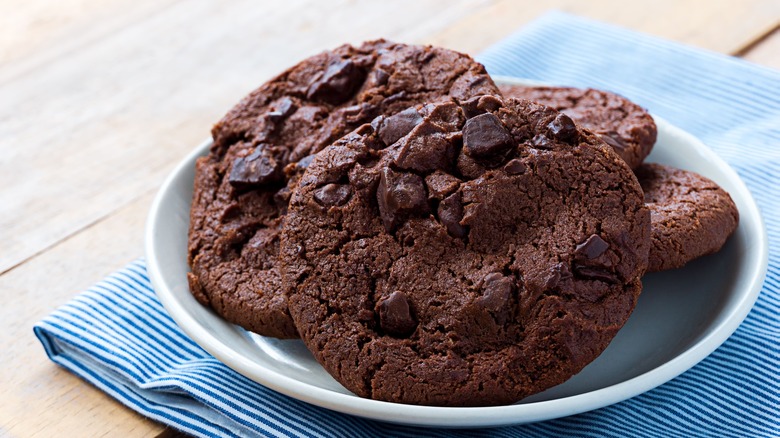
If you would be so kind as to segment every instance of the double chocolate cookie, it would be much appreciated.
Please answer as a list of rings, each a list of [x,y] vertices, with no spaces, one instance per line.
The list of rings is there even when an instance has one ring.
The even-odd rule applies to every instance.
[[[325,369],[352,392],[364,397],[411,404],[465,406],[508,404],[567,380],[600,354],[631,314],[640,292],[650,244],[650,217],[639,186],[629,167],[596,135],[577,128],[568,116],[533,102],[485,97],[421,106],[367,123],[319,153],[309,165],[293,195],[285,221],[280,252],[290,311],[303,340]]]
[[[621,156],[632,169],[636,169],[650,152],[656,140],[657,134],[656,126],[652,118],[644,109],[627,99],[614,93],[593,89],[583,89],[564,87],[545,87],[501,85],[500,88],[504,96],[528,99],[554,108],[565,113],[581,126],[597,134]]]
[[[441,48],[404,45],[375,40],[357,47],[346,45],[305,60],[255,90],[228,113],[212,130],[214,142],[209,154],[197,161],[189,234],[188,259],[192,271],[188,277],[192,292],[200,302],[211,307],[227,320],[259,334],[283,338],[297,337],[296,329],[289,315],[286,299],[281,292],[277,258],[280,229],[292,187],[313,154],[362,124],[380,115],[393,115],[415,104],[449,98],[464,100],[476,95],[497,94],[498,90],[481,65],[468,56]],[[399,135],[389,127],[383,130],[386,142]]]
[[[719,251],[738,224],[739,217],[737,208],[730,196],[714,182],[696,173],[657,164],[644,164],[635,171],[643,190],[645,202],[651,211],[652,245],[650,250],[648,272],[679,268],[695,258]]]

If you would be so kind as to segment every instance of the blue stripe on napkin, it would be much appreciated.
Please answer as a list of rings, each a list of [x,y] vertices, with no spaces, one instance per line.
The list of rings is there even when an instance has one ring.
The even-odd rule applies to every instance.
[[[668,383],[622,403],[575,416],[523,426],[464,431],[421,429],[380,423],[324,410],[276,393],[231,371],[190,340],[170,319],[152,291],[142,259],[132,263],[80,295],[38,323],[34,330],[50,358],[140,413],[197,436],[465,436],[518,437],[642,436],[646,437],[695,436],[780,437],[780,229],[780,72],[726,57],[556,12],[541,18],[478,57],[492,74],[509,75],[575,86],[605,88],[627,96],[702,139],[735,168],[751,190],[764,214],[770,245],[769,272],[759,300],[743,324],[727,342],[698,365]]]

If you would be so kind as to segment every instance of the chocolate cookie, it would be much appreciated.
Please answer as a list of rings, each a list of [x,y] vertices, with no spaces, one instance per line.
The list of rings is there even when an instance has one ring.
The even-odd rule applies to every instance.
[[[578,129],[568,116],[534,103],[486,96],[464,102],[419,106],[393,117],[379,118],[337,141],[314,158],[293,195],[282,235],[280,257],[291,313],[304,342],[324,368],[347,388],[360,396],[401,403],[455,406],[509,404],[566,380],[599,355],[631,314],[640,291],[650,243],[650,219],[638,183],[627,165],[592,133]]]
[[[528,99],[554,108],[570,116],[576,123],[597,134],[635,170],[649,153],[656,141],[657,129],[652,117],[644,109],[625,98],[610,92],[593,89],[583,89],[563,87],[538,87],[501,85],[500,88],[504,96]]]
[[[289,314],[285,297],[281,293],[277,259],[280,227],[290,195],[290,184],[308,163],[311,155],[362,124],[382,114],[393,115],[417,103],[435,101],[445,97],[463,100],[472,96],[499,92],[481,65],[466,55],[440,48],[404,45],[375,40],[356,47],[347,45],[311,57],[274,78],[246,97],[213,127],[214,142],[209,155],[198,160],[191,211],[188,252],[191,271],[188,277],[192,292],[200,302],[211,307],[227,320],[259,334],[283,338],[298,337]],[[384,129],[385,141],[397,135],[390,129]]]
[[[645,202],[651,212],[652,245],[650,250],[648,272],[680,268],[690,261],[701,256],[717,252],[737,227],[739,218],[738,211],[730,195],[714,182],[696,173],[658,164],[644,164],[635,171],[644,192]]]

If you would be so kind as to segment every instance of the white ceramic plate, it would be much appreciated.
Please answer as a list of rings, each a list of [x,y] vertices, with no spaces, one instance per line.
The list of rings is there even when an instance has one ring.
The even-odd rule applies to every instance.
[[[694,261],[682,269],[647,275],[644,280],[644,290],[634,313],[603,354],[574,377],[562,384],[510,406],[467,408],[452,408],[406,405],[359,398],[342,387],[321,368],[300,341],[259,337],[227,322],[194,300],[188,288],[186,255],[189,212],[196,158],[207,153],[210,141],[201,145],[177,167],[164,183],[153,204],[147,224],[146,249],[149,274],[159,298],[172,317],[191,338],[228,366],[247,377],[281,393],[328,409],[372,419],[412,425],[448,427],[473,427],[518,424],[571,415],[613,404],[644,392],[666,382],[693,366],[713,351],[733,333],[752,307],[762,286],[767,264],[767,246],[764,228],[757,207],[746,187],[734,171],[696,138],[656,116],[658,141],[648,160],[698,172],[714,180],[732,195],[740,212],[740,226],[719,253]],[[502,77],[501,82],[527,83]]]

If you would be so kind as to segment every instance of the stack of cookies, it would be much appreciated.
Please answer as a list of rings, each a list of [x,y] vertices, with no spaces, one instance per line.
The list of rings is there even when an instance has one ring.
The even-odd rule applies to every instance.
[[[393,402],[445,406],[507,405],[567,380],[598,356],[628,319],[641,291],[643,273],[680,267],[692,259],[718,250],[737,225],[737,210],[727,193],[705,178],[690,172],[642,162],[655,144],[656,128],[650,115],[624,98],[603,91],[537,87],[498,87],[480,64],[466,55],[436,47],[398,44],[379,40],[356,47],[346,45],[305,60],[253,91],[214,126],[211,152],[197,161],[189,237],[189,284],[194,297],[227,320],[266,337],[301,338],[325,370],[356,395]]]

